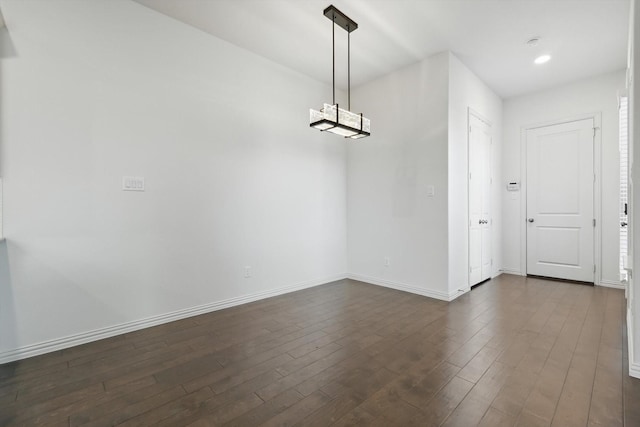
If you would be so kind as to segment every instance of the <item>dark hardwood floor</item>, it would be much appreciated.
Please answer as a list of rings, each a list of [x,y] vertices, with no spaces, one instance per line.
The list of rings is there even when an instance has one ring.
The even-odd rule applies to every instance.
[[[347,280],[207,314],[17,362],[0,366],[0,425],[97,426],[125,425],[202,426],[329,426],[363,425],[370,426],[640,426],[640,380],[628,378],[624,293],[619,290],[503,275],[450,303]]]

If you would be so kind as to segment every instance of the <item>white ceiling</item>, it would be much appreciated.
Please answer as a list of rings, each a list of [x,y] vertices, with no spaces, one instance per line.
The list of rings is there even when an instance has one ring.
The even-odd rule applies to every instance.
[[[351,60],[352,88],[444,50],[450,50],[503,98],[539,90],[587,77],[626,68],[629,5],[629,0],[179,0],[135,0],[146,6],[321,81],[331,82],[331,21],[321,13],[331,3],[360,25],[351,35]],[[336,26],[336,78],[338,87],[346,88],[346,32]],[[552,54],[552,61],[542,66],[533,65],[533,59],[543,53]],[[542,38],[537,47],[529,47],[524,42],[536,35]]]

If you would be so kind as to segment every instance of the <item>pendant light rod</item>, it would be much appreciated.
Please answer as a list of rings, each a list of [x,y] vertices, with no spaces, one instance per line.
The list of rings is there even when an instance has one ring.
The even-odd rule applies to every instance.
[[[336,103],[335,98],[335,26],[336,24],[348,32],[348,108],[350,111],[350,33],[358,28],[358,24],[332,5],[330,5],[324,10],[323,14],[332,21],[332,45],[333,67],[333,106]]]
[[[333,71],[333,105],[337,104],[336,103],[335,96],[335,26],[336,22],[335,19],[335,15],[333,15],[332,24],[332,41]]]

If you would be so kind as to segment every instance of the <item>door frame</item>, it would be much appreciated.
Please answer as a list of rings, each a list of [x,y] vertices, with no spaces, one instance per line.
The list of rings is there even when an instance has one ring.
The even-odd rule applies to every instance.
[[[471,107],[467,107],[467,127],[466,131],[467,145],[467,174],[466,178],[467,196],[467,210],[466,215],[467,233],[467,285],[469,290],[472,285],[470,273],[471,247],[470,243],[471,237],[469,232],[470,222],[470,197],[469,174],[471,169],[470,162],[470,138],[471,116],[487,125],[490,131],[489,168],[489,172],[491,183],[489,190],[489,207],[491,216],[490,220],[491,234],[491,258],[493,263],[494,247],[493,241],[494,233],[493,228],[494,206],[492,202],[493,198],[492,190],[493,188],[493,133],[494,129],[491,121]],[[490,278],[494,278],[494,267],[492,262]]]
[[[527,276],[527,227],[526,223],[527,211],[527,131],[538,128],[582,120],[589,119],[593,119],[595,129],[594,144],[594,172],[596,181],[594,184],[593,211],[596,222],[594,229],[594,262],[596,266],[596,271],[594,275],[594,285],[600,285],[602,274],[602,267],[601,250],[602,240],[601,236],[602,218],[601,194],[602,180],[602,168],[601,163],[602,155],[601,126],[602,121],[601,116],[601,112],[596,112],[572,116],[556,120],[540,122],[522,126],[520,132],[521,140],[520,147],[521,169],[521,183],[520,216],[521,228],[520,227],[521,266],[521,275]]]

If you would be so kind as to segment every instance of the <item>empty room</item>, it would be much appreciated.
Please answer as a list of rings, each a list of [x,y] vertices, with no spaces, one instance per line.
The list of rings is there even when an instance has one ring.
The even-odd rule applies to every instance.
[[[633,268],[640,263],[640,201],[639,170],[640,108],[640,1],[633,0],[0,0],[0,426],[580,426],[591,427],[640,426],[640,290]]]

